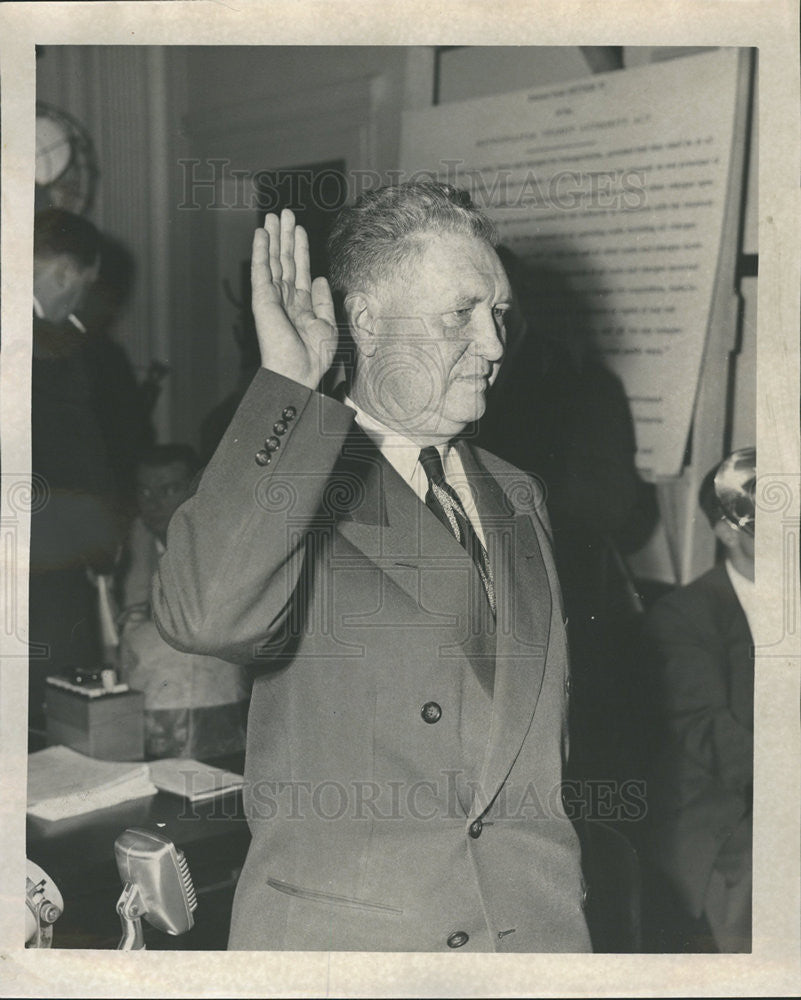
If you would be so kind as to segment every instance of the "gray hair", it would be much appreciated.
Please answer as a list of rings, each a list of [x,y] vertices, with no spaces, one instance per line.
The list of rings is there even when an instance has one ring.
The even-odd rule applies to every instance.
[[[494,247],[498,239],[494,225],[472,202],[468,192],[440,182],[411,182],[403,184],[388,185],[362,195],[353,206],[341,210],[328,241],[329,277],[332,287],[346,294],[368,285],[379,283],[412,258],[421,241],[421,236],[446,232],[473,236]]]

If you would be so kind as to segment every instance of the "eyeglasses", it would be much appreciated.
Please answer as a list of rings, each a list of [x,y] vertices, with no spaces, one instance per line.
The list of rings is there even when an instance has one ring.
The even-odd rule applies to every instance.
[[[718,519],[727,524],[735,530],[742,531],[754,538],[755,530],[755,517],[751,514],[747,514],[737,519],[724,515]]]

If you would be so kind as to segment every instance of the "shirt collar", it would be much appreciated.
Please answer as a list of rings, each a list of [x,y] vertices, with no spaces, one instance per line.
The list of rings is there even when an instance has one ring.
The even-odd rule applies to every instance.
[[[387,460],[407,483],[412,483],[422,447],[394,429],[389,427],[360,408],[349,396],[345,395],[344,404],[356,411],[356,423],[368,436]],[[444,462],[451,449],[450,442],[436,446]]]

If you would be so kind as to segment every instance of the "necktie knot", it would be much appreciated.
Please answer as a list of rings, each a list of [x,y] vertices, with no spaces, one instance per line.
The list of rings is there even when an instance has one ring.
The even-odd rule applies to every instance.
[[[426,474],[429,484],[433,482],[440,486],[445,480],[445,475],[442,460],[438,450],[435,446],[428,446],[420,450],[419,461],[421,466]]]

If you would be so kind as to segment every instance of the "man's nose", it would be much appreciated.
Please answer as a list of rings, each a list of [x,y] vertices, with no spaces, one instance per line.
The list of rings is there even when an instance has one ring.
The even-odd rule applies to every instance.
[[[505,333],[502,318],[491,309],[481,310],[480,315],[476,317],[476,326],[474,340],[474,350],[487,361],[494,362],[500,361],[504,353],[504,337]]]

